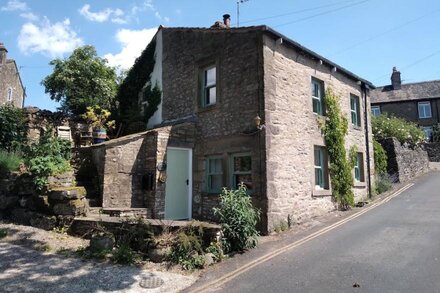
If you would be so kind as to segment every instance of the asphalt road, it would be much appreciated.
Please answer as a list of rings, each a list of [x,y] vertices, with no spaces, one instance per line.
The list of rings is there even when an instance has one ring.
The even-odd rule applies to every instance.
[[[416,184],[398,196],[353,220],[300,246],[286,252],[240,275],[213,291],[230,292],[440,292],[440,173],[431,173],[419,179]]]

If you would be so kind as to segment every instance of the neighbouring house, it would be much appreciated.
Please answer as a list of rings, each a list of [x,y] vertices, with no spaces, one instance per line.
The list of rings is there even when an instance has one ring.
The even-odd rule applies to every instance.
[[[12,105],[16,107],[22,108],[24,104],[25,98],[25,89],[22,82],[15,60],[6,58],[8,51],[2,42],[0,44],[0,106],[5,105]]]
[[[159,28],[154,38],[155,53],[154,68],[147,83],[158,85],[162,92],[160,106],[148,123],[148,131],[131,135],[90,147],[102,191],[102,208],[146,208],[148,217],[171,219],[213,219],[212,208],[218,205],[221,188],[236,188],[241,181],[245,184],[254,203],[262,212],[261,230],[265,232],[290,219],[297,224],[335,209],[328,170],[329,166],[326,148],[319,124],[325,117],[324,93],[329,88],[341,98],[340,105],[349,122],[349,128],[345,147],[357,146],[357,161],[352,173],[355,179],[354,192],[357,201],[369,197],[374,176],[372,137],[370,122],[370,89],[375,88],[371,83],[266,26],[229,28],[227,16],[224,21],[211,28]]]
[[[401,79],[401,73],[394,66],[391,78],[391,85],[378,87],[371,92],[371,104],[372,114],[376,116],[382,113],[388,113],[394,116],[403,118],[416,123],[420,126],[425,133],[427,140],[432,140],[433,130],[433,126],[440,122],[440,80],[429,81],[413,83],[402,84]]]

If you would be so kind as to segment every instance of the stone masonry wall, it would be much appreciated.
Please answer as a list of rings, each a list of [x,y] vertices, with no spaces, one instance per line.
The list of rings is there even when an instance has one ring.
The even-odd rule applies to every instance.
[[[0,106],[2,106],[9,102],[7,101],[8,93],[8,89],[11,88],[12,90],[12,103],[15,107],[22,108],[23,106],[24,92],[16,66],[15,61],[11,60],[6,60],[5,64],[0,64]]]
[[[398,182],[406,182],[428,171],[429,169],[429,162],[427,152],[419,147],[413,148],[403,145],[395,138],[391,138],[380,141],[386,152],[388,157],[388,173]]]
[[[325,146],[318,121],[324,119],[317,116],[313,111],[311,91],[311,82],[312,76],[323,81],[325,89],[332,89],[335,94],[341,97],[340,105],[349,122],[349,132],[346,138],[346,149],[356,145],[358,152],[363,152],[365,181],[357,184],[354,189],[356,201],[367,198],[368,192],[365,129],[364,105],[360,87],[356,82],[337,72],[332,72],[330,68],[298,52],[294,49],[285,45],[279,45],[270,37],[264,36],[264,67],[266,142],[267,148],[267,186],[269,227],[273,227],[280,221],[286,221],[289,214],[296,223],[301,223],[311,218],[329,212],[335,208],[330,191],[314,190],[314,146]],[[354,94],[360,97],[361,127],[353,126],[350,119],[350,94]],[[371,127],[369,129],[371,170],[374,171]],[[368,109],[368,120],[370,120],[370,109]]]

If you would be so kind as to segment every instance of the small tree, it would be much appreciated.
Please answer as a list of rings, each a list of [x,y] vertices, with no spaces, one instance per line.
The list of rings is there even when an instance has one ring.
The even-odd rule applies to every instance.
[[[260,211],[253,206],[250,196],[246,192],[246,188],[244,184],[240,184],[238,190],[231,190],[223,189],[223,190],[220,196],[220,205],[218,208],[214,208],[214,213],[218,218],[220,223],[222,224],[224,236],[222,240],[223,248],[225,252],[238,251],[243,251],[247,249],[255,247],[257,244],[257,238],[259,235],[256,226],[260,218]]]
[[[61,103],[61,110],[78,115],[84,113],[88,106],[99,106],[106,109],[115,109],[115,98],[117,91],[117,76],[114,68],[107,65],[107,60],[99,57],[93,46],[83,46],[74,50],[71,56],[64,60],[58,59],[52,60],[49,64],[54,66],[54,70],[50,75],[46,76],[42,83],[45,87],[45,92],[49,94],[51,99]]]
[[[22,110],[11,106],[0,106],[0,150],[4,150],[8,152],[15,152],[20,151],[26,140],[26,130],[24,124],[24,116]]]
[[[347,156],[347,152],[345,148],[345,137],[348,132],[348,123],[346,118],[342,113],[339,104],[340,98],[334,94],[331,90],[327,90],[325,97],[326,111],[327,118],[321,126],[330,161],[330,167],[329,171],[331,179],[332,185],[333,196],[341,209],[347,209],[354,204],[354,194],[352,189],[353,185],[352,164],[351,160]]]

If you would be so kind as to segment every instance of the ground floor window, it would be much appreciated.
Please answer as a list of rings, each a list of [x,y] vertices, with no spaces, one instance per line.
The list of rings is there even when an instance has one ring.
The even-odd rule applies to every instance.
[[[223,173],[222,158],[220,157],[209,157],[206,161],[206,191],[212,193],[220,193],[222,189],[225,185],[223,181]]]
[[[432,142],[433,140],[433,127],[431,126],[425,126],[420,128],[424,131],[425,135],[426,142],[427,141]]]
[[[363,182],[365,181],[364,176],[364,166],[363,157],[363,153],[357,153],[356,158],[354,169],[355,177],[355,181],[359,182]]]
[[[316,146],[314,148],[314,168],[315,172],[314,181],[315,189],[329,189],[328,168],[328,159],[327,152],[325,148],[326,147]]]
[[[252,159],[250,154],[235,154],[231,156],[231,182],[233,188],[237,188],[240,183],[243,183],[250,192],[253,188],[252,179]]]

